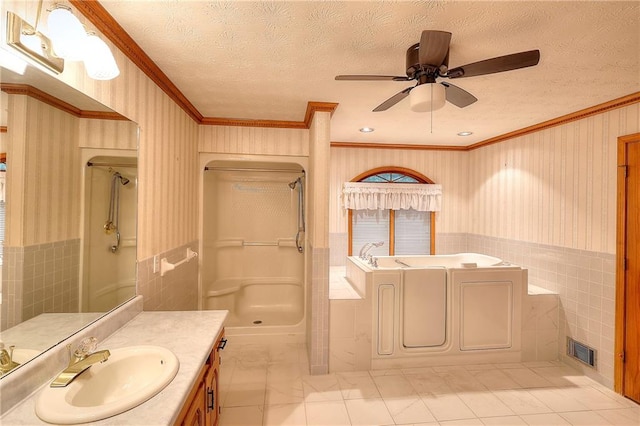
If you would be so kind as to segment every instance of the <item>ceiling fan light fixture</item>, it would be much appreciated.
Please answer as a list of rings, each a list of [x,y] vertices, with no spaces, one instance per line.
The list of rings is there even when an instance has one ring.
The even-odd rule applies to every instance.
[[[433,111],[443,108],[446,102],[446,91],[443,85],[436,83],[426,83],[417,86],[411,90],[409,95],[410,101],[410,107],[413,112],[424,112]]]

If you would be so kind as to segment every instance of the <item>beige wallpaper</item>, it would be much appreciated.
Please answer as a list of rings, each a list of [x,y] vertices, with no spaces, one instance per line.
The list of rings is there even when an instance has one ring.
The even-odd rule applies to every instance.
[[[409,168],[419,172],[431,179],[436,183],[443,185],[442,211],[436,214],[436,232],[467,232],[468,220],[468,214],[467,210],[469,154],[465,152],[447,151],[426,151],[404,150],[337,148],[333,147],[331,151],[330,170],[330,224],[329,233],[347,233],[347,213],[342,207],[340,196],[343,182],[349,181],[361,173],[374,168],[386,166],[395,166]]]
[[[468,211],[470,233],[598,252],[615,253],[616,212],[617,136],[640,132],[640,104],[630,106],[476,150],[470,152],[469,183],[470,189]]]
[[[136,123],[130,121],[114,120],[90,119],[79,119],[79,146],[85,148],[114,149],[118,149],[137,150],[137,127]]]
[[[6,246],[25,246],[79,238],[80,194],[81,169],[79,165],[78,134],[78,118],[25,95],[9,95],[9,108],[12,112],[9,116],[7,135],[12,142],[8,144],[7,161],[7,206]]]
[[[154,255],[192,242],[197,239],[197,132],[198,126],[152,81],[104,37],[102,37],[112,50],[121,72],[119,77],[110,81],[99,81],[88,78],[81,62],[66,62],[64,71],[58,78],[117,112],[137,123],[140,127],[139,162],[138,259],[144,259]],[[23,0],[3,1],[3,9],[16,12],[25,19],[33,20],[37,13],[38,2]],[[96,30],[80,13],[74,13],[89,30]],[[44,8],[49,7],[50,3],[45,1]]]
[[[199,128],[199,152],[275,155],[304,156],[309,156],[309,130],[301,129],[262,128],[252,127],[217,126],[204,125]]]

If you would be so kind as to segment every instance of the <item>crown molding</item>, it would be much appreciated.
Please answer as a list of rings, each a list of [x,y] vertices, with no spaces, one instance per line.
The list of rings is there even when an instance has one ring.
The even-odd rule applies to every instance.
[[[469,151],[493,144],[505,141],[550,128],[586,118],[606,112],[640,102],[640,92],[636,92],[631,94],[569,114],[562,116],[534,125],[498,136],[466,146],[424,145],[380,143],[338,142],[331,142],[331,147],[342,148],[381,149],[420,150],[451,151]]]
[[[97,0],[70,0],[70,3],[81,13],[107,38],[158,86],[197,123],[201,123],[203,116],[196,108],[142,49],[133,39],[107,11]]]
[[[84,111],[60,99],[32,86],[23,84],[0,83],[0,90],[9,94],[19,95],[23,95],[31,97],[65,112],[80,118],[94,119],[117,120],[129,121],[127,118],[118,113],[110,111]]]
[[[467,150],[474,150],[486,146],[522,136],[579,120],[603,113],[611,110],[620,108],[640,102],[640,92],[636,92],[631,94],[581,110],[540,123],[492,138],[467,146]]]
[[[277,128],[298,129],[309,129],[312,119],[316,112],[329,112],[333,114],[338,105],[337,103],[319,102],[308,102],[304,121],[290,121],[268,120],[239,119],[227,118],[205,117],[199,123],[205,125],[224,126],[257,127]]]
[[[441,151],[468,151],[468,147],[464,146],[434,145],[406,144],[380,143],[343,142],[331,142],[331,147],[340,148],[372,149],[383,149],[406,150],[418,150]]]
[[[97,0],[68,0],[79,11],[106,37],[165,92],[179,106],[198,124],[208,125],[308,129],[314,113],[318,111],[328,111],[333,113],[338,104],[315,102],[309,102],[303,122],[292,121],[262,120],[204,117],[117,22]],[[605,112],[614,109],[640,102],[640,91],[626,96],[531,126],[501,135],[465,147],[403,144],[380,144],[345,142],[332,142],[331,147],[346,148],[429,150],[468,151],[529,134]]]

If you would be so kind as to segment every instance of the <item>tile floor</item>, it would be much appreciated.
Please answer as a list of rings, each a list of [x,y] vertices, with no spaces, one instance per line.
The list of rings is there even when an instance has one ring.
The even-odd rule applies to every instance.
[[[306,350],[304,344],[234,345],[231,341],[223,353],[220,379],[222,406],[221,426],[260,425],[565,425],[640,425],[640,406],[622,397],[560,362],[548,362],[431,367],[342,373],[314,376],[308,374]]]

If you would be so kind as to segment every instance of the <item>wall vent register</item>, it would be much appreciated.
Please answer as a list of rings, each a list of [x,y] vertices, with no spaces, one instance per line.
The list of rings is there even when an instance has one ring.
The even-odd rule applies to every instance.
[[[596,350],[567,336],[567,355],[574,358],[591,367],[595,368],[597,359],[596,358]]]

